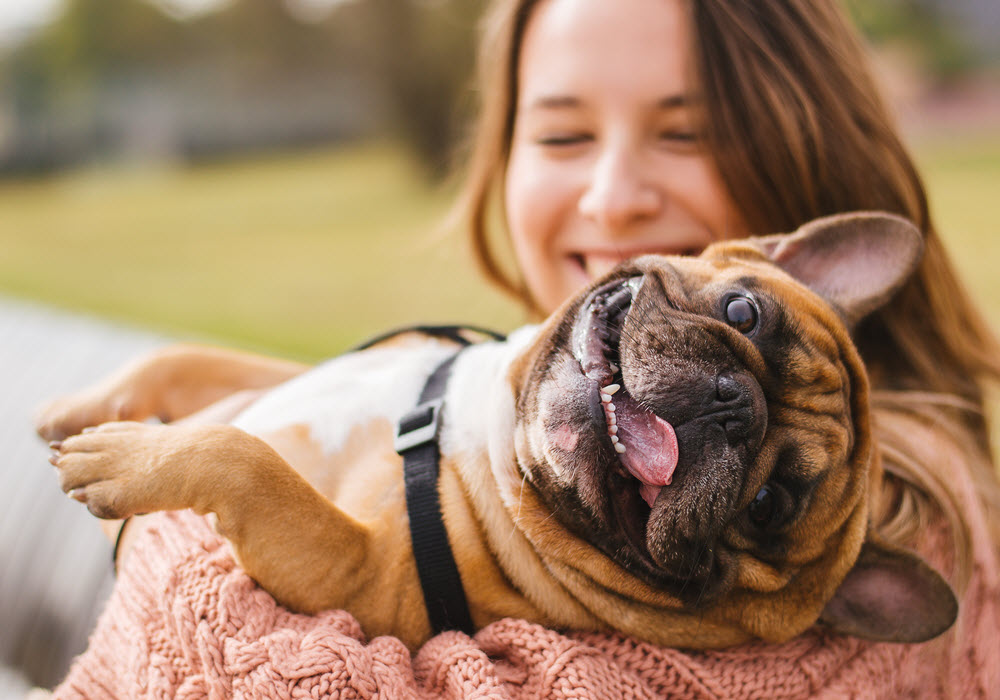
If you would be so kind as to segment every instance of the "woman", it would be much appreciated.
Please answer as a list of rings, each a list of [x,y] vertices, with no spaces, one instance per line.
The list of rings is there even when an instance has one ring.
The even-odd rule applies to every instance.
[[[964,590],[962,615],[954,631],[924,646],[886,646],[812,633],[781,647],[763,645],[709,654],[686,654],[600,634],[563,635],[515,620],[491,624],[474,638],[446,634],[429,642],[413,661],[389,640],[359,644],[360,632],[338,613],[308,618],[275,610],[243,581],[233,584],[232,565],[215,544],[190,549],[183,538],[207,543],[205,532],[183,523],[137,528],[135,556],[96,636],[96,645],[63,686],[66,696],[119,681],[133,684],[149,653],[137,654],[128,672],[112,673],[100,641],[133,625],[138,599],[161,607],[140,620],[147,632],[156,622],[157,658],[164,658],[168,636],[191,632],[170,672],[155,675],[161,690],[227,694],[260,683],[330,689],[348,685],[401,693],[614,697],[619,694],[713,696],[986,696],[1000,685],[998,662],[998,500],[982,409],[985,383],[1000,376],[995,345],[957,281],[931,223],[923,187],[896,135],[866,69],[863,49],[831,0],[496,0],[487,19],[482,58],[483,107],[464,196],[459,206],[488,276],[539,314],[548,312],[622,258],[645,252],[696,253],[713,239],[793,229],[810,218],[841,211],[875,208],[900,213],[916,221],[926,235],[926,256],[918,275],[888,307],[861,325],[857,335],[878,392],[878,428],[887,471],[877,525],[888,538],[929,552]],[[503,270],[487,229],[502,208],[518,272]],[[262,606],[267,610],[235,628],[221,653],[220,641],[234,616]],[[334,662],[305,661],[307,646],[334,652]],[[179,572],[195,572],[198,587],[187,592]],[[280,662],[271,653],[277,647],[301,650]]]

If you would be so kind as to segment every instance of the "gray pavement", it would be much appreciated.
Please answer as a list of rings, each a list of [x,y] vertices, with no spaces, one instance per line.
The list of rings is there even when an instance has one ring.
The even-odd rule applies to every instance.
[[[45,400],[90,384],[131,358],[168,341],[164,338],[33,304],[0,299],[0,492],[7,502],[0,508],[0,700],[22,697],[30,686],[50,687],[62,679],[73,657],[81,651],[112,584],[111,547],[86,509],[60,492],[54,470],[47,462],[48,449],[32,432],[31,412]]]

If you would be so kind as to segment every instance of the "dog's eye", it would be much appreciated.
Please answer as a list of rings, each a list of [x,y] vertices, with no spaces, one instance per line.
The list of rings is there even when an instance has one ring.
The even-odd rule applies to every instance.
[[[750,334],[756,329],[759,317],[757,309],[753,301],[749,298],[745,296],[733,296],[725,303],[725,314],[727,323],[742,334]]]
[[[787,517],[790,510],[790,498],[787,492],[779,486],[769,482],[762,487],[748,507],[748,514],[750,522],[757,528],[763,530],[772,530],[783,524]]]

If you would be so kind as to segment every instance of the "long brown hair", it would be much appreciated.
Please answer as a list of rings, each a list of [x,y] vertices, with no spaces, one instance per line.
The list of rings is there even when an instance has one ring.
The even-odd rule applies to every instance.
[[[738,203],[750,230],[759,233],[790,231],[816,217],[850,210],[885,210],[911,218],[925,234],[925,257],[917,274],[889,305],[862,323],[855,335],[877,391],[877,405],[887,410],[924,413],[927,406],[948,406],[937,413],[942,427],[972,437],[968,463],[986,509],[991,512],[995,539],[1000,542],[1000,490],[990,456],[988,427],[984,415],[984,387],[1000,379],[1000,348],[958,279],[932,223],[924,187],[873,80],[863,44],[835,0],[682,0],[694,42],[691,83],[700,89],[705,144],[733,201]],[[497,0],[485,18],[479,67],[481,112],[456,213],[469,236],[486,277],[527,304],[531,301],[517,273],[504,268],[496,251],[497,237],[490,229],[500,217],[503,179],[511,144],[516,109],[518,60],[525,27],[539,0]],[[913,445],[886,445],[885,452],[910,456],[887,466],[942,508],[957,538],[963,539],[960,506],[948,491],[948,475],[936,473],[933,465],[923,465]],[[901,505],[883,516],[882,526],[901,539],[926,523],[926,507],[898,495],[892,499]]]

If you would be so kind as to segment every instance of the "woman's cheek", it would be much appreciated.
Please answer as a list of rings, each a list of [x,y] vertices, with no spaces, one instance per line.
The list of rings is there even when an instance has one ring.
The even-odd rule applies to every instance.
[[[748,233],[742,216],[731,199],[721,178],[707,156],[687,158],[674,166],[674,191],[677,198],[684,202],[687,208],[700,222],[710,234],[710,240],[745,237]]]
[[[506,215],[511,237],[519,259],[523,261],[528,254],[535,256],[550,243],[557,227],[553,221],[559,196],[556,180],[550,176],[550,170],[543,161],[521,157],[511,160],[506,186]]]
[[[536,304],[546,313],[556,308],[581,285],[587,281],[583,272],[566,257],[567,246],[574,234],[578,209],[581,175],[580,162],[549,158],[529,147],[522,150],[515,148],[509,162],[505,184],[505,209],[510,237],[518,267]]]

